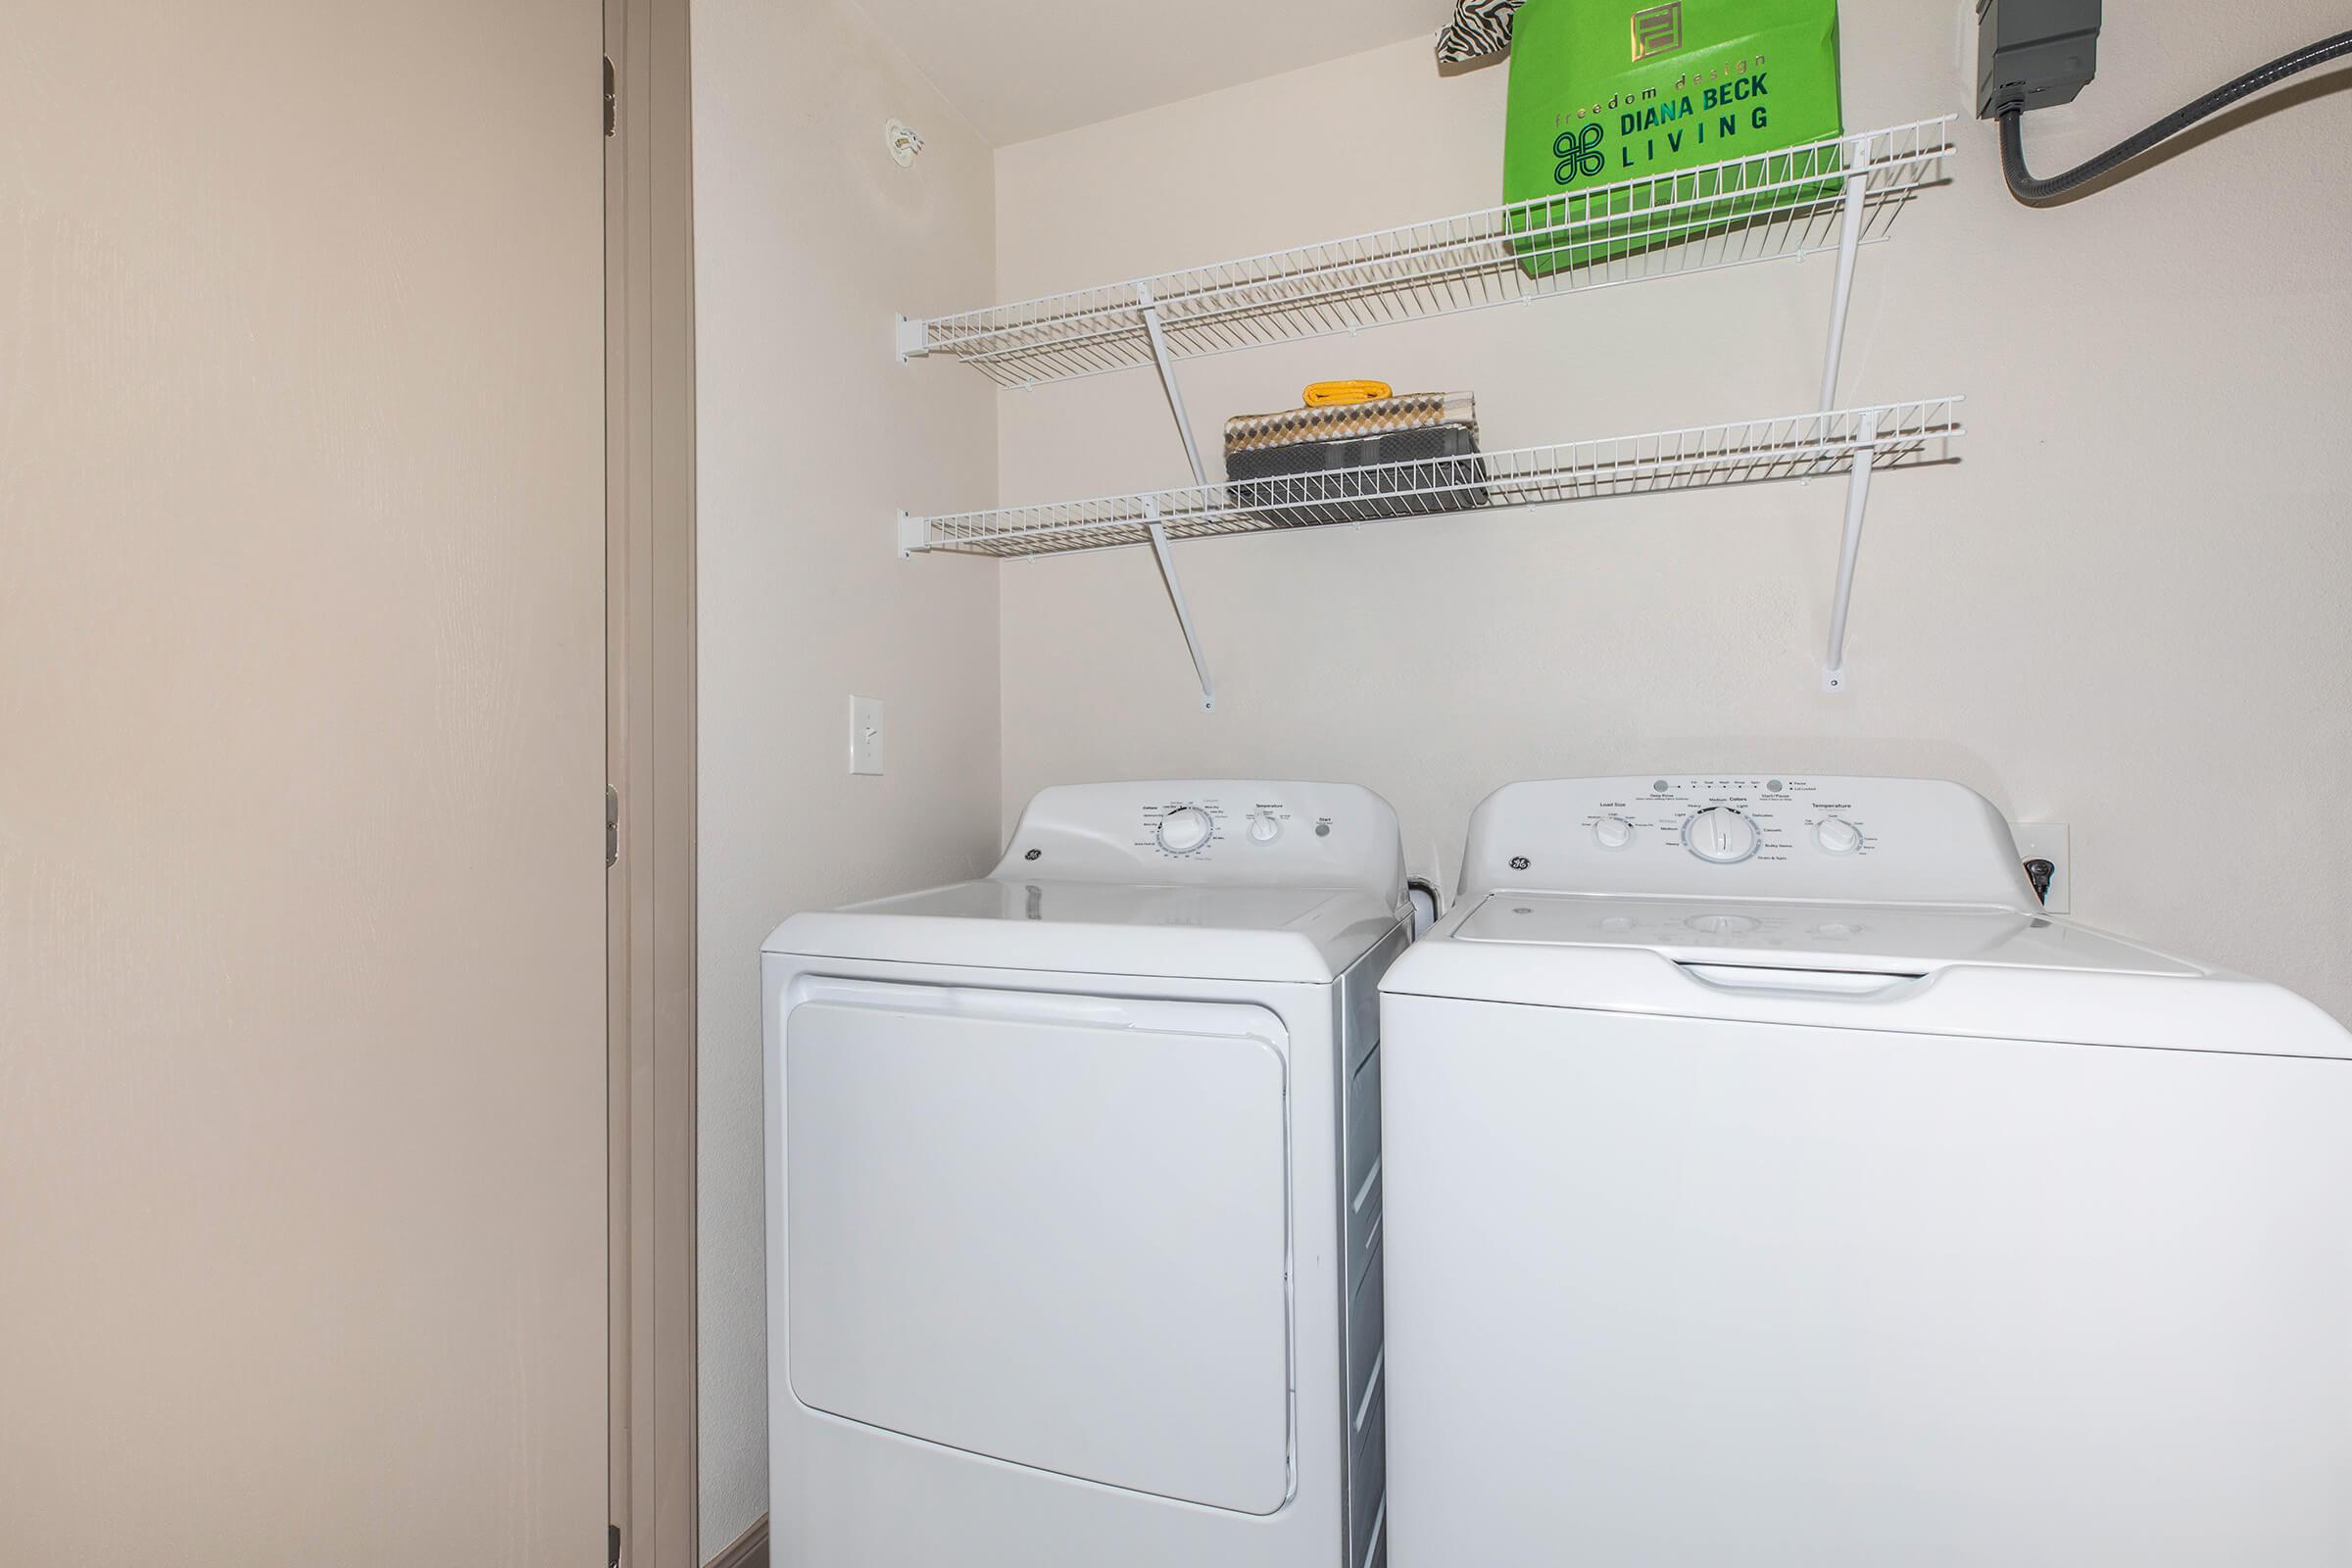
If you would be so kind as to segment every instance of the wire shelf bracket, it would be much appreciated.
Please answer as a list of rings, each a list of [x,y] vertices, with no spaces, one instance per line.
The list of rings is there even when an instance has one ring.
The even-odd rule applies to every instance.
[[[1840,551],[1832,601],[1831,625],[1823,667],[1823,690],[1833,694],[1845,692],[1847,681],[1844,661],[1846,630],[1863,525],[1875,464],[1856,462],[1850,468]],[[1861,416],[1856,432],[1857,441],[1876,450],[1878,431],[1878,411],[1867,411]]]
[[[1848,491],[1838,564],[1833,593],[1830,633],[1823,668],[1823,691],[1836,695],[1848,689],[1844,659],[1845,634],[1874,464],[1856,462],[1848,471]],[[1819,403],[1825,412],[1835,407],[1851,298],[1853,277],[1864,221],[1865,193],[1858,182],[1849,180],[1842,194],[1838,258]],[[1875,445],[1879,417],[1874,411],[1863,416],[1856,432],[1861,441]],[[1857,141],[1855,155],[1858,162],[1866,148]]]
[[[1149,287],[1139,284],[1140,313],[1174,422],[1198,488],[1207,488],[1209,480],[1188,414],[1172,359],[1168,353],[1158,307]],[[1175,612],[1200,684],[1203,711],[1215,710],[1215,686],[1171,556],[1168,540],[1153,505],[1147,501],[1147,528],[1158,568]]]

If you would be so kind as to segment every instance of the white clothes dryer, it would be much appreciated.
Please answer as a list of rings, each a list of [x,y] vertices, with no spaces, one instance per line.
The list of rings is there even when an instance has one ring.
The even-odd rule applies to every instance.
[[[772,1540],[791,1568],[1360,1568],[1383,1561],[1377,980],[1411,933],[1397,821],[1384,801],[1352,785],[1179,780],[1053,788],[1033,800],[989,878],[784,921],[765,944]]]
[[[1384,980],[1390,1538],[1401,1568],[1569,1563],[1874,1568],[2352,1564],[2352,1036],[2290,993],[2040,913],[2005,822],[1986,801],[1951,783],[1759,774],[1518,783],[1489,798],[1472,822],[1458,906]]]

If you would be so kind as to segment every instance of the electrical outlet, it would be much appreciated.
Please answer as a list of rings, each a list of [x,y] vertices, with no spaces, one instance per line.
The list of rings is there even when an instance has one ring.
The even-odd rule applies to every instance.
[[[855,775],[882,775],[885,769],[884,727],[884,704],[879,699],[852,696],[851,772]]]
[[[2033,823],[2015,823],[2011,825],[2021,861],[2048,860],[2053,868],[2050,883],[2041,906],[2047,912],[2060,914],[2069,913],[2071,906],[2070,827],[2064,824]]]

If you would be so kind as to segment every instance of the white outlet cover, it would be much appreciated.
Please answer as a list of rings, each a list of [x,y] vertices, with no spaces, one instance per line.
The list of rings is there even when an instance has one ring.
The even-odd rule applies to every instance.
[[[2055,865],[2056,870],[2042,907],[2049,913],[2066,914],[2071,910],[2071,879],[2070,827],[2065,824],[2035,823],[2012,823],[2011,827],[2021,859],[2047,858]]]
[[[885,706],[881,700],[853,695],[851,717],[851,758],[850,770],[854,775],[878,776],[885,771],[884,721]]]

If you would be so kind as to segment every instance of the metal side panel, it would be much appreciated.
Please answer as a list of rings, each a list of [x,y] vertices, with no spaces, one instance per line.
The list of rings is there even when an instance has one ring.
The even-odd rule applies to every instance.
[[[1260,1007],[1006,993],[931,1008],[907,1002],[907,988],[840,984],[791,1008],[785,1020],[784,1102],[789,1381],[794,1396],[811,1408],[927,1442],[1136,1492],[1262,1516],[1281,1508],[1292,1488],[1286,1041],[1278,1018]]]
[[[1364,1059],[1348,1088],[1344,1183],[1342,1194],[1346,1208],[1346,1281],[1350,1293],[1358,1285],[1376,1245],[1382,1221],[1382,1174],[1380,1129],[1380,1054],[1376,1051]]]
[[[1344,1259],[1342,1307],[1353,1298],[1380,1233],[1382,1209],[1381,1075],[1379,1050],[1381,1025],[1380,983],[1385,973],[1410,943],[1410,923],[1402,923],[1347,971],[1340,980],[1342,1036],[1334,1062],[1343,1089],[1339,1107],[1341,1224]]]
[[[1385,1563],[1386,1443],[1383,1378],[1385,1297],[1380,1252],[1383,1201],[1381,1026],[1379,981],[1410,942],[1410,924],[1403,924],[1342,977],[1342,1035],[1335,1063],[1340,1074],[1342,1302],[1348,1544],[1348,1562],[1355,1568]]]
[[[1355,1443],[1349,1501],[1348,1562],[1351,1568],[1383,1568],[1387,1561],[1386,1429],[1386,1400],[1383,1392],[1375,1390]]]
[[[1343,1082],[1352,1075],[1378,1044],[1380,1039],[1380,986],[1385,973],[1411,944],[1409,919],[1399,923],[1339,978],[1343,1046],[1339,1068]]]
[[[1363,1280],[1351,1299],[1348,1324],[1348,1401],[1350,1452],[1360,1446],[1366,1421],[1383,1369],[1385,1299],[1382,1253],[1376,1249]]]

